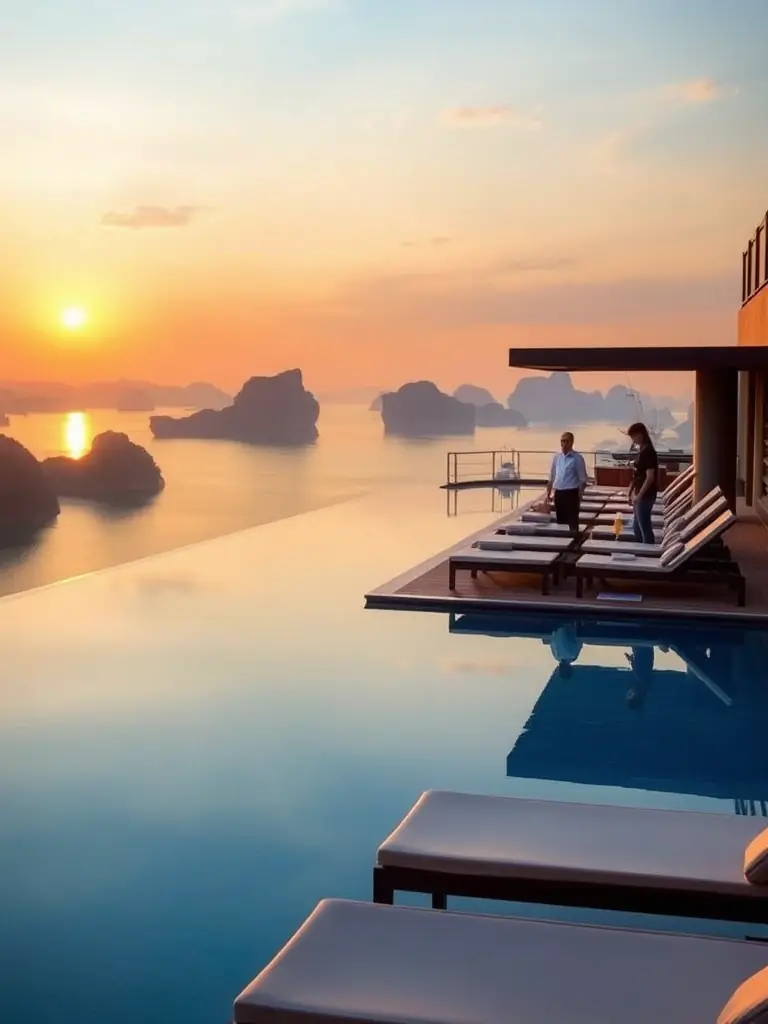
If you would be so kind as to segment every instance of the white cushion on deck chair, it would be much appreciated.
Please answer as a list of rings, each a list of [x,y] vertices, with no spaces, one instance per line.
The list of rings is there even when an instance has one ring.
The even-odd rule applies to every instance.
[[[763,966],[766,950],[759,943],[558,923],[337,900],[323,900],[291,940],[235,1001],[234,1024],[440,1024],[623,1024],[712,1024],[739,982]]]
[[[753,820],[732,815],[617,807],[468,794],[446,791],[427,791],[378,850],[379,865],[487,876],[616,883],[646,887],[677,889],[694,888],[764,900],[764,894],[746,881],[743,874],[744,849],[755,833]]]

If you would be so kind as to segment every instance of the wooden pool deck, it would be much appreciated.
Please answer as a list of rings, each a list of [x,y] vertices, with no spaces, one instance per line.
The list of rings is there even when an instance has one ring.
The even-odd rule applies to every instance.
[[[469,546],[478,534],[467,538],[452,549],[443,552],[366,595],[366,607],[376,608],[445,611],[478,611],[573,612],[583,616],[646,618],[712,619],[768,625],[768,529],[747,507],[739,507],[739,520],[728,533],[727,543],[746,580],[746,607],[738,608],[734,595],[725,588],[611,581],[610,586],[595,587],[577,599],[575,579],[570,575],[544,597],[541,592],[541,576],[514,575],[500,571],[481,573],[474,580],[467,571],[458,573],[455,591],[449,589],[448,563],[451,552]],[[642,594],[642,601],[633,603],[597,598],[597,594],[623,593]],[[481,532],[486,535],[495,529],[493,524]],[[508,522],[511,517],[506,516],[498,522]]]

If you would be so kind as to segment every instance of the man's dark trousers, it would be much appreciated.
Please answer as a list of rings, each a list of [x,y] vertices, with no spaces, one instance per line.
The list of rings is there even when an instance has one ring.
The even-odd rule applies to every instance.
[[[554,494],[554,503],[557,523],[568,525],[573,534],[579,533],[580,497],[580,488],[568,489],[556,490]]]

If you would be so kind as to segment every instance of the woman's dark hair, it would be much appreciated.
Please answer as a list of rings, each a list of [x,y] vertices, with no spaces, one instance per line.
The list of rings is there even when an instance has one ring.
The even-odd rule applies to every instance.
[[[640,437],[643,445],[652,445],[652,441],[646,425],[640,421],[631,425],[626,432],[631,438]]]

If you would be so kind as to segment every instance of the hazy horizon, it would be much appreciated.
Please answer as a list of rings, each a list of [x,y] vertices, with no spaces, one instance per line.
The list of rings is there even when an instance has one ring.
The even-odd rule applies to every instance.
[[[205,0],[170,0],[160,8],[141,0],[127,9],[109,0],[63,0],[47,9],[0,2],[5,12],[6,56],[0,114],[6,156],[2,168],[5,292],[0,315],[5,377],[88,381],[121,377],[169,381],[183,364],[187,380],[210,380],[231,391],[247,377],[299,366],[313,391],[428,378],[448,390],[466,381],[500,391],[514,387],[506,350],[513,345],[729,344],[735,342],[741,252],[765,208],[765,134],[767,6],[748,0],[735,9],[712,0],[522,3],[485,0],[248,0],[232,5]]]

